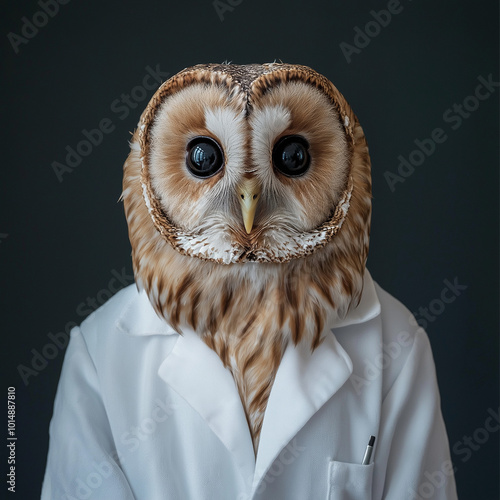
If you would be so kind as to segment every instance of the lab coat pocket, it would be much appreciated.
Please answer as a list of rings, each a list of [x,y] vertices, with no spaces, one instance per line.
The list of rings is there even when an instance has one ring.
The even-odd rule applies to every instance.
[[[372,486],[374,463],[365,465],[335,461],[329,462],[328,481],[328,493],[327,500],[370,500],[372,497]]]

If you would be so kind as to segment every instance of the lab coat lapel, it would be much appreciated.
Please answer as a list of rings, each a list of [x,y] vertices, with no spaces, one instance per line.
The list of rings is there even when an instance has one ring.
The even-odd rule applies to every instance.
[[[341,346],[333,333],[329,331],[321,345],[312,354],[305,342],[296,346],[289,344],[285,352],[276,376],[265,413],[259,444],[252,491],[256,490],[267,471],[279,454],[306,423],[344,384],[352,372],[352,364],[349,356]]]
[[[236,385],[231,374],[223,365],[217,354],[206,345],[195,332],[183,328],[183,335],[179,337],[172,351],[160,366],[158,374],[167,384],[189,403],[192,408],[198,412],[212,430],[232,454],[240,470],[245,481],[253,477],[255,462],[253,446],[247,422]]]
[[[338,341],[333,331],[348,326],[367,322],[380,314],[380,305],[371,275],[365,270],[362,298],[357,307],[351,310],[345,318],[336,321],[326,333],[324,340],[312,354],[306,343],[300,343],[296,346],[288,344],[274,382],[264,417],[256,462],[253,486],[253,492],[255,492],[269,468],[280,453],[307,422],[344,384],[353,373],[353,365],[350,357]]]

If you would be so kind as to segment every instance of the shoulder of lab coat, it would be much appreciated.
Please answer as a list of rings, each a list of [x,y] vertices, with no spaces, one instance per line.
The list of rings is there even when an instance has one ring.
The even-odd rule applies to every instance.
[[[428,498],[452,500],[456,498],[455,483],[450,459],[448,442],[440,408],[440,400],[431,348],[426,333],[418,327],[411,313],[399,302],[373,282],[368,272],[365,277],[365,288],[360,305],[350,313],[346,319],[333,326],[332,330],[352,367],[350,383],[361,398],[375,387],[380,387],[379,407],[372,410],[379,415],[380,423],[374,451],[375,460],[371,498],[393,500]],[[145,293],[138,293],[134,284],[118,293],[71,332],[71,338],[66,354],[54,408],[47,468],[42,491],[42,500],[74,498],[75,488],[80,486],[79,495],[92,494],[92,498],[133,500],[134,495],[120,467],[119,457],[112,459],[115,447],[107,416],[108,409],[113,406],[113,400],[103,401],[100,376],[113,370],[109,365],[107,353],[120,351],[122,342],[149,336],[161,336],[161,348],[166,357],[180,335],[155,314]],[[127,380],[127,384],[120,384],[109,398],[122,399],[130,385],[141,381]],[[364,346],[374,346],[366,340],[381,331],[380,349],[375,353]],[[94,491],[89,489],[88,480],[95,471],[103,483]],[[137,349],[138,363],[145,354]],[[75,456],[82,465],[75,467]]]
[[[376,285],[377,292],[381,305],[381,318],[385,352],[393,367],[384,376],[381,416],[381,430],[378,437],[379,445],[376,450],[378,462],[386,465],[384,476],[379,472],[374,481],[374,497],[386,500],[414,499],[419,500],[426,498],[452,500],[457,498],[453,464],[450,457],[449,443],[441,410],[441,402],[432,350],[427,334],[417,323],[411,312],[392,296]],[[399,347],[403,353],[398,354]]]
[[[53,416],[49,429],[50,439],[46,470],[42,488],[41,499],[46,500],[70,500],[91,497],[92,489],[88,484],[89,478],[99,481],[99,499],[114,499],[135,500],[132,492],[117,461],[111,458],[114,450],[112,433],[108,421],[105,407],[101,396],[99,376],[86,341],[96,344],[95,336],[104,332],[113,323],[112,316],[123,307],[123,299],[128,296],[133,297],[133,289],[129,287],[115,295],[113,299],[109,301],[85,320],[80,327],[74,327],[70,333],[70,340],[66,351],[54,405]],[[101,319],[103,329],[92,327],[96,318]],[[89,328],[85,328],[87,335],[82,332],[86,324]]]

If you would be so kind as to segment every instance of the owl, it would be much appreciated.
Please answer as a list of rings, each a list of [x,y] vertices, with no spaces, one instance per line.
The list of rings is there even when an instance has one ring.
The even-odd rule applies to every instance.
[[[364,133],[347,101],[327,78],[305,66],[276,63],[259,65],[209,64],[186,68],[161,85],[142,114],[124,168],[123,196],[137,287],[146,292],[157,314],[182,335],[185,328],[197,333],[217,355],[233,376],[245,411],[256,453],[267,401],[286,345],[304,342],[314,351],[329,332],[333,324],[359,303],[368,248],[371,208],[370,160]]]

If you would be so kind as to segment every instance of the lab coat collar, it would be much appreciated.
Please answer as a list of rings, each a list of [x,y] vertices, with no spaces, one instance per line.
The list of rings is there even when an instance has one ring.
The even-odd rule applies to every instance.
[[[248,488],[255,492],[265,476],[267,470],[305,424],[344,384],[352,373],[352,361],[337,339],[333,331],[339,328],[368,321],[380,313],[380,306],[371,277],[367,271],[364,277],[364,288],[360,304],[342,320],[328,326],[330,331],[314,353],[304,342],[296,346],[290,343],[286,349],[272,388],[264,418],[257,457],[255,458],[250,432],[235,382],[215,352],[208,347],[193,330],[183,329],[183,336],[179,335],[162,320],[157,317],[144,293],[132,304],[118,322],[119,329],[132,335],[177,334],[178,338],[172,350],[159,366],[158,375],[200,415],[232,455]]]
[[[356,307],[351,309],[343,319],[340,319],[330,326],[331,329],[335,329],[351,325],[367,322],[380,314],[381,307],[378,298],[373,280],[368,270],[366,268],[363,279],[363,292],[359,303]]]
[[[136,336],[167,335],[178,335],[178,332],[168,325],[164,319],[159,317],[154,310],[146,293],[143,289],[131,302],[117,321],[116,325],[117,329],[129,335]]]
[[[118,320],[116,325],[119,330],[130,335],[137,336],[164,335],[178,335],[178,332],[166,323],[164,319],[158,316],[151,305],[146,293],[143,289],[131,302]],[[350,310],[345,318],[337,320],[330,328],[334,329],[365,322],[377,316],[380,312],[380,306],[373,281],[369,272],[365,269],[363,292],[360,302],[357,307]]]

